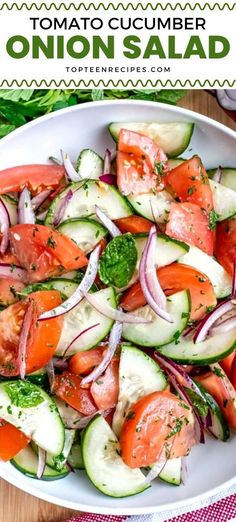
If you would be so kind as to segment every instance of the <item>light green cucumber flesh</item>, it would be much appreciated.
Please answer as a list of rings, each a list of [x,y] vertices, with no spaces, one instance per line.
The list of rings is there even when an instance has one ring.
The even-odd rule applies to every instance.
[[[155,221],[159,223],[165,223],[168,221],[168,217],[170,210],[171,204],[174,200],[172,196],[165,190],[155,193],[145,193],[137,195],[131,194],[127,197],[128,201],[132,206],[135,212],[148,219],[153,222]]]
[[[204,396],[209,407],[211,411],[212,425],[207,430],[218,439],[224,442],[228,440],[230,436],[230,432],[228,424],[220,409],[218,404],[209,392],[205,390],[204,386],[198,382],[194,381],[199,388],[201,392]]]
[[[220,183],[224,186],[236,191],[236,168],[232,167],[225,167],[221,169],[222,174],[221,175],[221,179]],[[217,168],[212,168],[214,169],[209,169],[207,172],[209,178],[213,178],[213,177],[217,170]]]
[[[182,466],[181,457],[170,459],[166,462],[166,463],[164,467],[158,477],[160,479],[163,481],[173,485],[179,486],[181,483],[181,474]]]
[[[210,185],[213,195],[214,211],[215,209],[216,217],[217,221],[221,221],[229,218],[236,214],[236,195],[235,191],[220,184],[210,179]]]
[[[29,445],[16,455],[11,461],[14,467],[18,469],[22,473],[28,477],[37,479],[38,460],[37,456],[30,445]],[[60,472],[46,465],[43,475],[41,480],[48,481],[55,480],[63,478],[68,475],[69,472],[68,469],[63,468]]]
[[[83,149],[80,153],[77,162],[76,169],[78,173],[82,179],[98,179],[102,175],[103,171],[103,164],[104,164],[103,160],[96,152],[91,149]]]
[[[87,218],[88,219],[82,218],[79,219],[73,218],[63,222],[58,228],[59,231],[71,239],[87,254],[88,254],[93,250],[97,243],[107,235],[107,229],[95,220]]]

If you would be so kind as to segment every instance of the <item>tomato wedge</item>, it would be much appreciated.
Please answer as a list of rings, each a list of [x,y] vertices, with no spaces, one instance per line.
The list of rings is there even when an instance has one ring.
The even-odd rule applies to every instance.
[[[167,225],[166,228],[166,234],[189,244],[196,246],[205,252],[209,255],[213,255],[214,234],[209,228],[209,220],[205,213],[201,210],[199,206],[193,203],[172,203]]]
[[[215,249],[217,258],[220,263],[230,275],[233,275],[233,268],[236,261],[236,219],[228,219],[217,224],[216,231],[216,245]]]
[[[31,440],[22,433],[22,432],[12,425],[0,419],[0,457],[4,462],[8,461],[14,457],[23,449],[27,446],[30,441]]]
[[[89,373],[96,366],[102,361],[104,352],[104,347],[98,347],[87,351],[80,352],[71,357],[69,361],[69,370],[73,373],[77,375]]]
[[[55,394],[68,404],[73,408],[78,411],[82,414],[88,416],[96,413],[97,409],[95,405],[91,394],[89,388],[81,388],[81,378],[67,371],[62,374],[56,376],[55,381],[54,390]]]
[[[15,226],[10,229],[10,243],[12,251],[19,260],[20,265],[28,271],[28,278],[29,282],[40,281],[57,275],[67,271],[80,268],[88,264],[86,256],[83,252],[71,239],[55,230],[43,225],[20,224]]]
[[[9,305],[17,301],[18,299],[17,292],[21,292],[25,285],[19,281],[13,278],[7,277],[5,278],[0,278],[0,305],[8,306]]]
[[[53,355],[56,349],[60,338],[63,321],[63,317],[57,317],[49,320],[37,322],[37,318],[44,312],[49,310],[57,306],[61,303],[61,297],[59,291],[40,291],[29,294],[28,298],[34,301],[34,319],[28,341],[26,357],[26,372],[30,373],[39,369],[46,365]],[[19,375],[19,362],[18,357],[20,332],[25,313],[28,305],[26,301],[22,301],[11,305],[0,313],[0,374],[6,376],[15,376]]]
[[[121,129],[119,133],[118,150],[125,153],[131,153],[140,158],[145,159],[152,171],[154,170],[156,162],[167,162],[167,158],[163,150],[149,137],[133,131],[125,129]]]
[[[232,374],[234,363],[235,355],[235,351],[233,352],[225,358],[220,361],[219,362],[219,363],[227,375],[230,380],[232,380]]]
[[[233,400],[223,381],[222,377],[212,372],[208,372],[207,374],[203,375],[196,376],[195,379],[211,394],[218,404],[224,416],[232,428],[236,429],[236,400]]]
[[[130,232],[132,234],[142,233],[146,233],[150,231],[150,230],[153,225],[153,223],[144,217],[134,215],[126,218],[122,218],[115,220],[115,223],[118,227],[122,233]]]
[[[90,390],[93,398],[96,405],[99,410],[104,410],[115,407],[117,403],[118,399],[119,385],[119,359],[114,356],[109,365],[103,375],[100,376],[97,380],[92,383]]]
[[[162,267],[157,270],[157,276],[161,286],[167,296],[169,296],[181,290],[189,289],[191,300],[191,311],[190,320],[199,320],[204,316],[208,308],[217,304],[217,302],[213,286],[206,275],[186,265],[178,263],[176,263]],[[140,283],[137,282],[125,292],[121,300],[121,305],[125,311],[132,311],[146,304],[146,300],[143,294]]]
[[[56,189],[65,175],[65,171],[64,167],[57,165],[32,164],[30,165],[23,165],[10,168],[0,171],[0,194],[3,194],[11,192],[21,192],[25,186],[30,190],[31,193],[35,195],[45,189]]]
[[[163,450],[168,457],[172,458],[187,455],[192,447],[195,443],[194,422],[192,411],[187,405],[176,396],[168,391],[158,391],[150,394],[142,398],[132,407],[127,416],[122,427],[120,439],[121,453],[123,459],[126,464],[132,468],[146,467],[157,462]]]
[[[202,209],[204,209],[208,214],[213,208],[213,197],[206,171],[199,157],[195,155],[194,157],[186,161],[175,168],[168,172],[168,182],[174,192],[175,196],[179,198],[181,202],[190,202],[198,205]]]

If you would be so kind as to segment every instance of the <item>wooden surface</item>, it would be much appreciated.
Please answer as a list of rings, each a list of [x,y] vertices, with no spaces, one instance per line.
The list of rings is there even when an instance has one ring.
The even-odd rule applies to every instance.
[[[61,508],[37,499],[20,491],[2,480],[0,480],[0,522],[63,522],[64,519],[75,512]],[[206,115],[236,130],[236,126],[232,121],[220,108],[213,97],[203,91],[197,90],[191,90],[181,102],[180,105]]]

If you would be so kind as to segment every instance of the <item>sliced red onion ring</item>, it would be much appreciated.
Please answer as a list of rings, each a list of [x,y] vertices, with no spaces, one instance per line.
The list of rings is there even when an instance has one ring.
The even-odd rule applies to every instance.
[[[212,180],[219,183],[221,182],[222,172],[222,167],[221,169],[220,165],[214,174],[212,179],[214,179]]]
[[[43,219],[45,219],[48,212],[48,209],[38,214],[36,215],[38,216],[36,216],[38,220],[43,221],[45,220]]]
[[[58,357],[53,357],[52,361],[53,361],[54,368],[57,368],[61,370],[64,370],[68,369],[68,362],[63,359],[64,358]]]
[[[96,205],[95,204],[95,209],[96,215],[105,227],[109,232],[112,237],[117,237],[115,236],[121,235],[121,233],[119,229],[107,215]]]
[[[167,461],[167,459],[163,451],[163,456],[161,456],[157,463],[153,465],[148,473],[145,478],[145,483],[149,483],[156,479],[163,469]]]
[[[26,359],[27,343],[30,331],[32,324],[33,314],[34,308],[34,304],[32,300],[30,300],[26,311],[24,317],[22,325],[21,330],[19,341],[19,356],[18,354],[19,362],[19,367],[20,377],[23,381],[25,379],[26,371]]]
[[[95,328],[101,324],[99,323],[97,323],[93,325],[89,327],[88,327],[78,334],[71,342],[66,349],[63,355],[63,359],[61,360],[65,361],[65,358],[67,353],[72,346],[77,340],[79,338],[92,329]]]
[[[66,194],[61,200],[57,211],[55,214],[53,221],[53,225],[56,227],[59,225],[63,218],[68,205],[73,195],[73,194],[72,190],[69,190]]]
[[[160,217],[158,213],[158,209],[155,207],[154,206],[153,200],[149,199],[152,214],[155,224],[157,231],[163,233],[165,230],[165,224],[163,223],[159,223],[158,221],[159,217]]]
[[[91,382],[95,381],[104,373],[110,362],[120,342],[122,333],[122,324],[116,321],[111,330],[108,344],[108,348],[104,357],[100,364],[87,376],[81,380],[81,386],[85,385]]]
[[[2,237],[0,248],[0,253],[3,254],[6,252],[8,246],[9,238],[10,219],[10,217],[7,208],[2,199],[0,199],[0,224],[1,222],[0,230]]]
[[[186,484],[187,480],[188,471],[187,466],[186,457],[181,457],[181,480],[184,486]]]
[[[204,341],[208,334],[210,329],[217,320],[218,319],[226,313],[236,307],[233,301],[229,300],[227,301],[221,302],[221,303],[217,305],[215,309],[206,316],[199,324],[193,338],[194,342],[196,343]]]
[[[232,330],[233,329],[235,329],[236,332],[236,313],[233,317],[226,319],[225,320],[220,322],[220,324],[213,326],[210,330],[210,334],[211,336],[219,334],[228,332]]]
[[[40,321],[49,319],[63,315],[71,310],[80,303],[83,298],[85,293],[89,291],[95,280],[97,273],[99,256],[100,252],[100,245],[98,245],[93,251],[90,256],[89,262],[84,276],[81,282],[73,294],[63,303],[57,307],[47,312],[44,312],[39,318]]]
[[[111,151],[108,149],[106,149],[104,157],[104,165],[103,174],[110,174],[111,170]]]
[[[236,261],[234,261],[233,268],[233,275],[232,284],[231,299],[235,299],[236,297]]]
[[[236,110],[236,100],[234,99],[235,95],[235,90],[231,90],[217,89],[216,92],[217,99],[219,103],[224,109],[231,110]],[[230,91],[230,95],[229,97],[229,93]]]
[[[21,193],[20,194],[18,204],[18,223],[21,224],[34,224],[35,222],[35,215],[32,207],[32,203],[29,190],[25,187]]]
[[[57,158],[53,156],[50,156],[49,159],[51,161],[55,164],[61,166],[62,166],[63,162],[62,164],[62,161]]]
[[[99,178],[99,180],[110,185],[114,185],[114,187],[117,183],[117,177],[115,175],[108,173],[110,174],[102,174]]]
[[[70,472],[75,473],[75,470],[69,461],[66,461],[65,465],[66,465],[69,471]]]
[[[121,311],[113,308],[107,304],[104,303],[102,309],[101,308],[100,299],[97,298],[96,294],[91,294],[85,291],[84,296],[90,304],[92,306],[100,313],[106,317],[119,322],[124,323],[147,324],[153,321],[143,318],[143,317],[131,314],[132,313],[124,313]]]
[[[34,211],[38,209],[46,199],[47,199],[51,192],[51,190],[45,190],[41,192],[33,198],[32,197],[31,204]]]
[[[25,283],[27,282],[27,272],[24,268],[14,265],[6,263],[0,263],[0,278],[3,277],[14,279],[22,282]]]
[[[165,311],[164,307],[166,306],[166,298],[160,285],[156,273],[155,260],[154,255],[155,245],[156,231],[155,227],[152,227],[141,258],[139,269],[139,277],[142,290],[147,302],[152,309],[158,316],[167,321],[171,323],[173,322],[171,315]]]
[[[72,182],[77,182],[82,180],[80,179],[83,179],[75,169],[67,153],[66,153],[62,150],[61,149],[61,154],[64,167],[68,177]]]
[[[55,374],[53,360],[52,358],[45,367],[48,377],[50,386],[50,390],[52,394],[53,393],[55,384]]]
[[[37,474],[37,478],[40,480],[42,477],[45,470],[46,464],[46,459],[47,455],[46,451],[41,448],[38,447],[38,463]]]

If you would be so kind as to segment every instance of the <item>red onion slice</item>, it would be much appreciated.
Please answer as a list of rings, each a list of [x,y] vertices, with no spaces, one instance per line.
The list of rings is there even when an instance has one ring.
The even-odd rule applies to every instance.
[[[63,358],[54,356],[52,360],[53,362],[54,368],[58,368],[60,370],[64,370],[68,369],[68,362],[63,359]]]
[[[221,169],[220,165],[214,174],[212,178],[213,180],[214,181],[219,183],[221,182],[222,172],[222,167]]]
[[[231,299],[235,299],[236,297],[236,261],[234,261],[233,268],[233,275],[232,284]]]
[[[87,376],[81,380],[81,386],[85,385],[91,382],[95,381],[104,373],[110,362],[120,342],[122,334],[122,324],[116,321],[111,330],[108,344],[108,348],[104,357],[100,364]]]
[[[141,258],[139,269],[139,277],[142,290],[147,302],[154,312],[156,314],[163,319],[171,323],[173,322],[171,315],[163,308],[166,303],[166,298],[160,286],[156,273],[155,261],[154,257],[155,241],[156,231],[155,227],[152,227]]]
[[[51,190],[45,190],[41,192],[33,198],[32,197],[31,204],[34,211],[38,209],[46,199],[47,199],[51,192]]]
[[[236,101],[236,89],[225,89],[225,92],[230,99],[234,101]]]
[[[62,166],[63,164],[61,160],[53,156],[50,156],[48,159],[53,162],[53,163],[57,165]]]
[[[107,215],[96,205],[95,204],[95,209],[96,215],[105,227],[109,232],[112,237],[117,237],[115,236],[121,235],[121,233],[119,229]]]
[[[234,99],[233,98],[234,94],[232,89],[231,94],[231,95],[228,94],[229,90],[219,89],[217,89],[216,92],[217,99],[219,103],[224,109],[231,110],[236,110],[236,100]]]
[[[103,174],[110,174],[111,170],[111,151],[108,149],[106,149],[104,157],[104,165]]]
[[[18,223],[21,224],[34,224],[35,222],[35,215],[32,207],[32,203],[29,190],[25,187],[21,193],[20,194],[18,204]]]
[[[194,342],[197,343],[204,341],[214,323],[223,315],[231,310],[235,307],[235,305],[233,301],[228,300],[228,301],[221,302],[221,303],[217,305],[215,309],[206,316],[199,324],[193,338]]]
[[[73,194],[72,190],[69,190],[61,200],[60,202],[57,210],[54,217],[53,222],[54,227],[56,227],[60,224],[63,219],[68,205],[73,195]]]
[[[71,342],[66,349],[63,355],[63,359],[61,360],[65,361],[65,358],[67,353],[72,346],[78,339],[79,338],[92,329],[95,328],[101,324],[99,323],[97,323],[85,329],[76,336]]]
[[[49,319],[63,315],[71,310],[80,303],[83,298],[85,293],[89,291],[95,280],[97,273],[99,256],[100,252],[100,245],[98,245],[93,251],[90,256],[89,262],[84,276],[81,282],[78,287],[72,295],[63,303],[57,307],[47,312],[44,312],[39,318],[40,321]]]
[[[62,150],[61,149],[61,154],[63,163],[66,173],[68,177],[72,182],[76,182],[81,181],[82,178],[81,177],[77,171],[75,169],[67,153],[66,153]]]
[[[119,322],[123,323],[146,324],[152,322],[151,320],[129,313],[124,313],[121,311],[113,308],[107,304],[103,303],[102,311],[101,306],[100,299],[97,298],[96,294],[90,294],[85,291],[84,296],[90,304],[92,306],[100,313],[106,317]]]
[[[51,393],[53,393],[55,384],[55,372],[54,368],[53,359],[51,359],[45,367],[48,376],[50,388]]]
[[[186,484],[187,480],[188,470],[187,466],[186,457],[181,457],[181,480],[184,486]]]
[[[38,463],[37,474],[37,478],[40,480],[42,477],[45,470],[46,464],[46,458],[47,454],[46,451],[41,448],[38,447]]]
[[[0,230],[2,237],[0,248],[0,253],[3,254],[6,252],[8,246],[9,238],[10,219],[10,217],[7,208],[2,199],[0,199],[0,224],[1,222]]]
[[[3,277],[14,279],[22,282],[25,283],[27,282],[27,272],[25,269],[18,266],[6,263],[0,263],[0,278],[5,278]]]
[[[156,479],[163,469],[168,459],[166,458],[165,453],[164,451],[163,453],[160,457],[157,463],[153,465],[149,472],[148,473],[145,478],[145,483],[149,483]]]
[[[48,208],[47,210],[43,211],[36,216],[38,220],[43,221],[45,220],[43,219],[45,219],[48,212]]]
[[[99,178],[99,180],[110,185],[115,186],[117,183],[117,177],[115,175],[111,174],[102,174]]]
[[[222,333],[226,333],[232,330],[233,328],[236,332],[236,313],[233,317],[226,319],[225,320],[220,322],[220,324],[213,326],[210,330],[210,335],[212,336],[217,335]]]
[[[23,381],[25,379],[26,371],[26,359],[27,343],[30,332],[30,331],[32,324],[33,315],[34,307],[34,301],[30,300],[26,311],[24,317],[22,325],[21,330],[19,341],[19,352],[18,356],[19,360],[19,367],[20,377]]]

